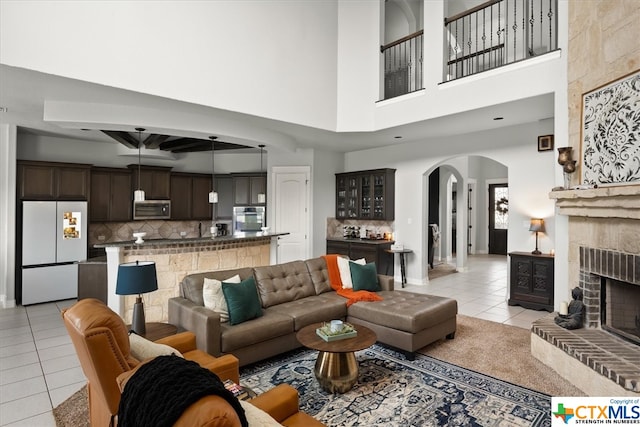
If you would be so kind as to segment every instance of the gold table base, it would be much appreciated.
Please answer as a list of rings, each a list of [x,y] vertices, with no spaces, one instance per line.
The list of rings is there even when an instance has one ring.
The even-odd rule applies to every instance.
[[[358,364],[356,360],[354,352],[348,352],[336,353],[320,351],[317,358],[314,371],[316,377],[321,387],[326,391],[332,393],[344,393],[350,390],[354,386],[357,381],[358,375]]]

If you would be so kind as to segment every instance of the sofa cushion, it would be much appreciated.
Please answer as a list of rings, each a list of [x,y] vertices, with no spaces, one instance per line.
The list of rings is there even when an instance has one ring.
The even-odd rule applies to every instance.
[[[343,289],[352,289],[353,287],[351,276],[350,263],[350,259],[343,257],[337,257],[338,268],[340,272],[340,277],[342,284]],[[365,265],[366,263],[365,259],[363,258],[351,262],[357,263],[361,265]]]
[[[190,274],[184,277],[180,285],[180,296],[184,297],[199,306],[204,306],[203,295],[204,278],[216,279],[222,281],[229,277],[239,274],[241,281],[253,276],[253,268],[249,267],[237,269],[207,272]]]
[[[303,261],[294,261],[288,263],[254,268],[254,273],[256,280],[258,291],[264,308],[315,295],[316,293],[311,277],[306,265]]]
[[[383,299],[382,301],[359,303],[354,304],[348,307],[348,315],[360,319],[379,325],[411,333],[416,333],[453,317],[457,315],[457,300],[449,298],[403,291],[383,291],[378,293]]]
[[[261,304],[257,292],[254,277],[251,277],[237,284],[235,283],[222,282],[222,288],[229,312],[229,324],[234,325],[262,316]]]
[[[310,259],[305,261],[305,263],[310,274],[317,296],[323,293],[332,291],[326,260],[322,257]]]
[[[370,263],[363,265],[351,261],[349,262],[354,291],[364,290],[367,291],[376,292],[381,290],[378,280],[376,267],[375,263]]]
[[[279,337],[294,333],[294,323],[292,317],[276,312],[270,308],[263,310],[263,316],[233,326],[228,323],[220,324],[221,336],[221,351],[224,353],[230,353],[239,348],[243,348]]]
[[[229,319],[228,308],[222,288],[222,282],[231,283],[241,283],[240,275],[236,275],[222,281],[215,279],[204,278],[203,295],[203,301],[205,307],[220,314],[220,322],[227,322]]]
[[[277,305],[269,309],[283,314],[292,317],[294,321],[294,329],[297,331],[310,324],[325,321],[336,319],[344,319],[347,313],[346,304],[346,300],[340,297],[336,298],[325,297],[331,293],[326,293],[319,296],[313,296]]]

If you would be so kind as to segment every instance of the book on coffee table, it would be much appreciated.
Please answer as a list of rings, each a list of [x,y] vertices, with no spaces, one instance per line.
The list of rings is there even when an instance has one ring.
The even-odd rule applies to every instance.
[[[240,400],[245,400],[250,397],[248,392],[245,388],[231,380],[228,379],[224,381],[224,385],[227,390],[231,391],[236,398]]]
[[[316,334],[325,341],[330,342],[345,339],[352,338],[357,336],[357,332],[354,327],[347,323],[344,323],[341,331],[337,332],[332,331],[329,324],[325,323],[322,327],[316,329]]]

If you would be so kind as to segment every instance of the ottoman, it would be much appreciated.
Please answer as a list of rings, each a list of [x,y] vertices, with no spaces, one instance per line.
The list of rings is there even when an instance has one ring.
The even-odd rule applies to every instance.
[[[404,351],[408,359],[413,360],[415,351],[433,342],[443,338],[453,339],[456,331],[457,302],[455,299],[411,292],[389,291],[382,291],[377,293],[384,299],[382,301],[368,302],[358,302],[348,307],[346,320],[351,323],[365,326],[373,330],[378,337],[378,341]]]

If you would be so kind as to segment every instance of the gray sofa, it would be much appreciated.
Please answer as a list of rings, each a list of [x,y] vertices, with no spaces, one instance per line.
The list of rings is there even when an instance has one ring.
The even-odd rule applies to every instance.
[[[393,277],[378,275],[382,290],[378,293],[384,300],[373,302],[358,302],[347,308],[345,299],[331,289],[326,262],[323,257],[269,266],[199,273],[187,275],[180,284],[180,295],[168,301],[169,323],[176,325],[181,330],[188,330],[196,333],[197,347],[215,356],[227,353],[235,355],[242,366],[300,347],[295,332],[310,324],[334,319],[342,319],[353,324],[361,324],[375,331],[378,341],[404,351],[410,359],[416,350],[444,337],[453,338],[456,330],[457,303],[454,299],[402,291],[394,291]],[[220,322],[219,314],[204,307],[203,288],[205,277],[223,281],[237,274],[244,280],[253,275],[263,310],[262,316],[236,325]]]

